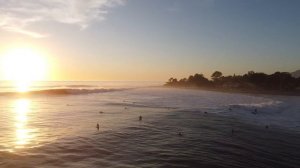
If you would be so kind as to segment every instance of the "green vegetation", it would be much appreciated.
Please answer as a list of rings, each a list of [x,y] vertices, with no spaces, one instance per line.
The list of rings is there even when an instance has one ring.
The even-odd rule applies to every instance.
[[[208,89],[220,89],[224,90],[247,91],[275,91],[288,92],[299,91],[300,85],[300,78],[293,77],[290,73],[286,72],[276,72],[270,75],[263,73],[258,72],[250,71],[246,74],[242,75],[237,75],[223,76],[222,72],[216,70],[211,76],[211,80],[205,78],[203,74],[198,74],[192,75],[187,78],[185,78],[178,80],[175,78],[171,78],[166,82],[165,86],[178,87],[192,87]]]

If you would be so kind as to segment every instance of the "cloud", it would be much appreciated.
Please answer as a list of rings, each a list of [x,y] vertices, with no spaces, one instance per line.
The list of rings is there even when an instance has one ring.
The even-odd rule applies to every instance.
[[[32,24],[42,21],[52,21],[69,24],[76,25],[83,29],[87,27],[94,19],[99,21],[104,20],[107,13],[108,8],[124,4],[126,0],[0,0],[0,28],[7,31],[19,33],[31,36],[37,38],[44,37],[47,35],[25,29]]]

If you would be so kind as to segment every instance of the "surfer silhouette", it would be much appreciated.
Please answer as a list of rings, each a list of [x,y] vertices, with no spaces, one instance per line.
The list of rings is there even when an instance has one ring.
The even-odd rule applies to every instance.
[[[270,127],[267,125],[264,127],[267,129]]]
[[[96,127],[99,132],[100,125],[99,127],[99,123],[97,123]]]

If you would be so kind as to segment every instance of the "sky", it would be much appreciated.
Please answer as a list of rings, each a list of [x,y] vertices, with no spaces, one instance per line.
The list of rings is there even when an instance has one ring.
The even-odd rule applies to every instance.
[[[66,1],[58,0],[0,0],[0,57],[10,50],[21,47],[29,48],[46,57],[49,63],[50,76],[46,80],[141,80],[145,81],[150,80],[165,81],[171,77],[183,78],[196,73],[202,73],[208,77],[216,70],[221,71],[225,75],[246,73],[251,70],[258,72],[272,73],[276,71],[292,72],[300,68],[300,0],[294,0],[144,0],[70,0]]]

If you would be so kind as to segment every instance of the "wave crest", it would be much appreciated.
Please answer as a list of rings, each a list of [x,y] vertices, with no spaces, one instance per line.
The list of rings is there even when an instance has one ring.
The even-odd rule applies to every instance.
[[[266,102],[256,103],[252,103],[246,104],[248,103],[236,104],[231,104],[230,107],[239,108],[258,108],[271,107],[276,106],[282,103],[281,101],[270,101]]]
[[[32,95],[76,95],[85,94],[102,93],[118,91],[121,91],[128,90],[128,88],[118,89],[69,89],[63,88],[61,89],[51,89],[39,90],[31,91],[23,93],[17,92],[4,92],[0,93],[2,95],[17,95],[21,94]]]

